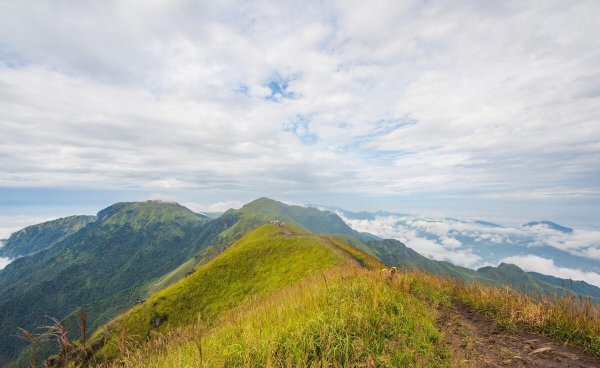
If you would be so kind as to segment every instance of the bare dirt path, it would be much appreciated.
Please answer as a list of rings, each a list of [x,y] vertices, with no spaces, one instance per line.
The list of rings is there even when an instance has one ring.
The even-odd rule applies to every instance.
[[[446,340],[454,352],[454,366],[459,367],[526,367],[577,368],[600,367],[600,359],[575,347],[559,343],[545,336],[526,332],[502,332],[496,327],[495,322],[463,306],[457,305],[452,308],[441,309],[438,321],[439,325],[443,332]]]

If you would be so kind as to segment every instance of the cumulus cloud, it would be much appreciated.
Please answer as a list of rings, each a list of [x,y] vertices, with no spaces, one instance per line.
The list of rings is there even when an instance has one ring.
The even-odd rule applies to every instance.
[[[0,186],[65,186],[114,188],[262,190],[290,193],[343,192],[390,194],[441,191],[476,191],[488,196],[510,196],[516,193],[547,193],[551,197],[569,195],[598,198],[596,186],[600,155],[598,121],[600,117],[600,42],[599,7],[592,2],[529,3],[514,1],[491,4],[467,1],[450,4],[443,2],[250,2],[236,1],[208,4],[185,0],[169,2],[3,2],[0,6],[0,147]]]
[[[589,283],[600,287],[600,274],[595,272],[588,272],[576,269],[561,267],[556,266],[553,260],[533,255],[528,255],[524,256],[513,256],[502,259],[502,262],[514,264],[527,271],[531,271],[554,276],[561,278],[585,281]]]
[[[238,209],[243,206],[243,203],[238,201],[225,201],[221,202],[218,202],[210,204],[188,203],[184,203],[185,206],[191,209],[196,212],[202,213],[207,212],[224,212],[230,209]]]

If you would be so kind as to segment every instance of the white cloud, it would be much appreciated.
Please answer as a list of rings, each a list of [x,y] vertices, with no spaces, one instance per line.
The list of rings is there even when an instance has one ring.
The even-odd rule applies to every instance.
[[[207,204],[189,203],[184,203],[183,205],[193,210],[193,211],[201,213],[206,212],[224,212],[230,209],[238,209],[243,206],[243,203],[238,201],[224,201],[222,202],[218,202],[206,205]]]
[[[595,231],[575,229],[570,233],[566,233],[552,229],[543,224],[539,224],[527,228],[535,238],[534,245],[548,245],[567,252],[589,258],[600,260],[600,231]]]
[[[0,270],[1,270],[7,266],[8,264],[12,262],[12,259],[7,258],[3,257],[0,257]]]
[[[9,238],[11,234],[28,226],[40,223],[58,218],[57,216],[40,216],[18,215],[13,215],[9,216],[5,215],[0,215],[0,239],[5,239]],[[4,244],[0,242],[0,246],[1,248]]]
[[[596,181],[600,158],[600,130],[596,129],[600,114],[600,43],[599,6],[593,2],[529,3],[520,2],[447,4],[443,2],[284,2],[262,3],[236,1],[206,4],[191,1],[111,2],[84,2],[5,2],[0,5],[0,146],[0,186],[33,186],[120,187],[156,189],[216,188],[291,193],[344,192],[385,194],[443,191],[481,191],[490,197],[543,194],[541,198],[569,197],[598,198]],[[272,93],[267,84],[277,79],[286,84],[290,99],[279,93],[278,103],[265,99]],[[303,117],[307,124],[288,130],[289,124]]]
[[[339,213],[342,218],[355,230],[368,232],[386,238],[396,238],[418,252],[432,259],[449,261],[458,265],[475,269],[487,265],[496,264],[500,261],[513,261],[520,266],[526,261],[530,261],[531,270],[559,277],[570,277],[598,284],[596,277],[600,275],[591,269],[600,271],[600,232],[576,229],[569,233],[560,232],[545,225],[538,225],[523,227],[492,227],[472,222],[443,218],[433,218],[410,215],[399,216],[395,215],[383,216],[362,220],[348,218]],[[570,265],[578,265],[590,271],[584,271],[560,266],[565,263]],[[553,247],[563,252],[557,256],[556,251],[549,253],[543,246]],[[548,258],[547,254],[553,254],[557,259],[553,260]],[[505,258],[509,254],[528,254]],[[554,262],[551,267],[544,268],[549,262]]]
[[[533,255],[528,255],[524,256],[515,256],[504,258],[501,262],[514,264],[527,271],[531,271],[566,279],[581,280],[600,287],[600,274],[593,272],[588,272],[576,269],[561,267],[556,266],[553,260]]]
[[[482,258],[468,249],[462,247],[462,243],[456,239],[450,237],[444,236],[440,242],[420,236],[414,228],[398,225],[399,220],[406,218],[395,216],[379,216],[372,220],[361,220],[351,219],[345,216],[341,212],[337,214],[354,229],[358,231],[371,233],[381,237],[397,239],[412,249],[432,259],[446,261],[465,267],[475,267],[481,264]]]

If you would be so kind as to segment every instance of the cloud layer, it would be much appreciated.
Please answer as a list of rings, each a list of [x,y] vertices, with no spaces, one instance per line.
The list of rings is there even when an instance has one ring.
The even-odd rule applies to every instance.
[[[418,252],[432,259],[451,262],[458,265],[474,269],[488,265],[496,266],[502,262],[515,264],[527,271],[533,271],[558,277],[585,281],[600,287],[600,232],[575,229],[569,232],[559,231],[544,224],[529,226],[505,227],[488,223],[445,218],[436,218],[408,215],[390,214],[370,215],[365,218],[350,212],[337,212],[346,222],[357,231],[366,231],[382,237],[397,239]]]
[[[593,2],[441,2],[246,2],[228,1],[212,4],[191,1],[93,2],[2,2],[0,10],[0,187],[43,186],[63,187],[226,190],[287,193],[356,193],[385,195],[440,192],[494,198],[599,198],[600,156],[600,38],[600,6]]]

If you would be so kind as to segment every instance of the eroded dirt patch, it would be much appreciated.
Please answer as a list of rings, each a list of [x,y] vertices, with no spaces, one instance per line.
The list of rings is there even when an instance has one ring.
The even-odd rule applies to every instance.
[[[453,367],[526,367],[577,368],[600,367],[600,359],[575,347],[557,342],[545,336],[526,332],[503,332],[498,329],[495,322],[463,306],[455,305],[454,307],[441,309],[439,315],[438,322],[446,340],[454,353]]]

